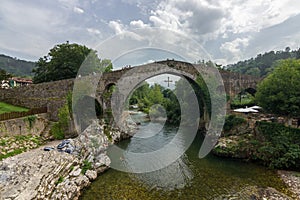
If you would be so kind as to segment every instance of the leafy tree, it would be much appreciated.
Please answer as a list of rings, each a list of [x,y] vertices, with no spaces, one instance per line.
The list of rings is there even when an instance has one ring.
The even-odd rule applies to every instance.
[[[142,97],[144,97],[149,93],[150,89],[150,87],[148,83],[146,82],[144,82],[141,86],[136,89],[131,96],[130,101],[129,99],[129,103],[130,105],[137,104],[140,102],[138,101],[144,98]]]
[[[246,75],[247,74],[254,76],[260,76],[261,71],[260,70],[258,67],[254,67],[256,68],[251,68],[246,71]]]
[[[292,59],[288,59],[286,60],[282,60],[277,67],[275,67],[274,71],[258,85],[258,90],[256,95],[256,99],[259,104],[265,109],[273,113],[280,114],[292,117],[293,116],[300,116],[300,64],[300,60]]]
[[[146,82],[145,82],[133,92],[130,99],[129,98],[129,103],[130,105],[134,104],[138,104],[138,108],[142,111],[149,114],[150,109],[152,106],[151,115],[154,116],[157,114],[160,115],[161,111],[161,109],[163,106],[166,112],[167,116],[168,123],[169,122],[174,124],[181,120],[180,119],[180,107],[177,99],[173,91],[169,89],[164,88],[161,86],[157,84],[155,84],[151,86]],[[157,106],[153,105],[158,104],[162,106],[155,105]]]
[[[105,60],[101,61],[98,57],[96,51],[85,46],[77,44],[71,44],[67,41],[66,43],[60,44],[53,47],[46,56],[40,58],[33,70],[34,74],[34,78],[33,79],[34,83],[38,83],[59,80],[65,79],[72,78],[76,77],[78,71],[81,65],[83,64],[90,67],[82,69],[80,72],[81,75],[87,75],[94,72],[107,71],[111,70],[112,68],[111,62],[109,60]],[[107,68],[103,70],[102,66],[107,66]]]
[[[148,98],[153,106],[154,103],[155,104],[161,104],[163,101],[163,95],[162,93],[163,87],[157,84],[156,84],[152,86],[150,92],[148,96]]]
[[[13,76],[5,71],[6,70],[0,69],[0,81],[3,80],[7,80],[7,79],[12,77]]]

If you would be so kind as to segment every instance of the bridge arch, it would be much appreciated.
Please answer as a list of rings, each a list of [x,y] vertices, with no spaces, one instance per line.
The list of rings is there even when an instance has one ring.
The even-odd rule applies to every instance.
[[[256,96],[255,95],[257,91],[255,88],[251,87],[247,88],[244,90],[244,91],[252,95],[252,96]]]
[[[103,107],[99,101],[96,98],[89,95],[84,95],[77,99],[77,100],[73,107],[73,113],[80,113],[80,116],[72,115],[76,118],[75,120],[77,123],[77,125],[81,131],[85,130],[91,123],[92,121],[97,119],[98,118],[102,118],[103,116]]]
[[[205,103],[210,101],[209,100],[205,98],[209,98],[204,94],[207,92],[206,88],[202,88],[198,85],[197,81],[197,77],[196,79],[191,79],[195,77],[190,75],[189,75],[181,73],[181,72],[176,73],[178,72],[171,71],[173,72],[165,72],[161,73],[157,72],[154,73],[156,74],[147,76],[142,79],[141,78],[135,87],[131,89],[133,90],[129,92],[128,99],[130,98],[134,91],[142,85],[144,81],[161,75],[174,75],[178,77],[182,78],[191,86],[192,90],[193,91],[184,91],[187,92],[194,92],[197,98],[197,102],[199,107],[200,115],[200,121],[199,125],[203,128],[207,128],[209,120],[210,120],[210,111],[209,104]],[[127,104],[130,101],[126,101]],[[130,105],[125,105],[128,106]]]
[[[136,88],[138,86],[144,81],[153,77],[164,74],[170,74],[178,76],[183,77],[194,87],[194,91],[197,96],[199,104],[201,112],[200,125],[207,129],[209,124],[210,116],[210,110],[204,103],[209,101],[203,98],[210,98],[199,95],[201,94],[196,92],[195,91],[200,91],[201,89],[197,82],[198,77],[199,73],[191,64],[187,63],[181,64],[179,66],[177,62],[175,62],[170,66],[163,62],[157,62],[153,63],[139,66],[126,71],[120,78],[119,76],[116,85],[116,87],[119,92],[117,96],[116,94],[111,101],[112,108],[122,108],[126,107],[125,102],[126,104],[127,99],[132,93]],[[122,116],[122,111],[118,110],[116,115],[114,117]],[[107,88],[108,84],[102,88]]]
[[[116,86],[117,90],[113,94],[111,101],[111,106],[115,124],[121,129],[126,130],[123,113],[125,112],[127,97],[129,97],[131,92],[138,84],[147,79],[157,75],[166,74],[173,74],[188,77],[192,82],[196,82],[199,74],[204,79],[203,84],[207,86],[209,93],[209,97],[211,100],[211,109],[210,116],[206,115],[205,127],[206,129],[206,136],[199,152],[199,157],[201,158],[208,154],[213,147],[219,136],[223,127],[226,111],[226,97],[221,75],[216,68],[207,66],[202,64],[194,65],[185,62],[171,61],[166,60],[143,65],[126,70],[121,73],[121,70],[114,75],[120,75],[114,77],[117,82]],[[178,137],[182,137],[182,133],[186,132],[191,134],[191,138],[189,135],[189,143],[199,128],[199,108],[198,108],[187,110],[191,113],[187,113],[186,109],[181,110],[181,116],[187,116],[187,120],[192,123],[188,126],[189,131],[183,130],[185,126],[179,125],[179,133]],[[109,79],[110,74],[105,78]],[[195,105],[194,102],[188,105]],[[197,98],[196,96],[193,100]]]

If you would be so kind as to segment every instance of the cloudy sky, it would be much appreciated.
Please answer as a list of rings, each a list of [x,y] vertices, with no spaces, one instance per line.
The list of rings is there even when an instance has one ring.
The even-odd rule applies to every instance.
[[[132,42],[115,43],[102,49],[97,48],[99,44],[117,34],[129,33],[137,28],[142,29],[154,27],[171,30],[200,44],[212,60],[224,65],[248,58],[271,50],[283,50],[287,46],[297,50],[300,46],[300,7],[299,0],[159,0],[67,0],[1,0],[0,11],[0,53],[23,59],[35,61],[40,57],[46,55],[54,45],[68,41],[83,44],[98,51],[100,57],[107,57],[111,55],[103,52],[110,52]],[[153,52],[149,51],[153,58],[148,60],[157,60],[160,54],[164,58],[173,55],[164,55],[159,51],[155,57]],[[174,45],[168,50],[176,54],[178,41],[174,40]],[[152,33],[151,37],[159,37],[161,35]],[[131,65],[130,59],[130,55],[126,59]]]

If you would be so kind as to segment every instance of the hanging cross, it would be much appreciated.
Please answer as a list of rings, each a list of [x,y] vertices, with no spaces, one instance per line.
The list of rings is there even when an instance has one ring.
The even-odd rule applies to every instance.
[[[169,87],[169,83],[174,81],[170,80],[169,76],[168,79],[168,80],[163,81],[168,83],[168,87]]]

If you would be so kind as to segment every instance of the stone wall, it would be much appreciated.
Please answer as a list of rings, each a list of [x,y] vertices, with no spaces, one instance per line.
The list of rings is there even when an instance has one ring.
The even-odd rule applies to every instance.
[[[255,77],[248,75],[242,75],[238,73],[229,72],[229,71],[220,70],[221,75],[223,79],[223,81],[225,88],[226,93],[232,97],[233,97],[243,90],[246,89],[251,88],[256,89],[257,85],[262,79],[257,77]]]
[[[29,117],[26,117],[13,119],[2,121],[0,121],[0,137],[3,136],[7,135],[11,136],[18,135],[33,135],[40,136],[43,132],[48,124],[48,122],[47,118],[48,118],[47,114],[36,114],[38,115],[33,115],[35,119],[33,119],[30,123],[30,121]]]
[[[49,118],[56,121],[57,119],[57,113],[59,108],[65,103],[66,97],[69,91],[72,91],[74,82],[74,79],[63,80],[57,81],[38,84],[34,84],[15,88],[9,89],[0,89],[0,101],[6,102],[11,104],[25,107],[30,108],[35,108],[46,107],[48,108]]]

